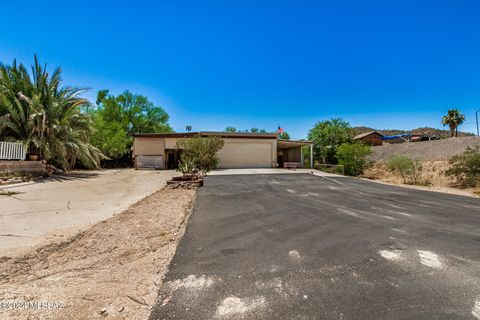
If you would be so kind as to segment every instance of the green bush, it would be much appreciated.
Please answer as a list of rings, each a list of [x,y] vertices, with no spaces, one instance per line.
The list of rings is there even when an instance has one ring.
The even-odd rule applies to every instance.
[[[219,160],[216,153],[224,147],[224,141],[217,137],[205,137],[197,136],[195,137],[177,141],[177,148],[182,150],[181,159],[179,163],[179,168],[181,168],[183,174],[200,172],[201,174],[205,174],[209,171],[217,167]]]
[[[477,144],[473,147],[467,147],[466,151],[463,154],[454,156],[450,161],[452,167],[446,171],[447,175],[455,177],[458,183],[464,186],[468,186],[475,187],[480,185],[480,145]]]
[[[345,174],[355,176],[360,175],[368,164],[367,156],[372,153],[371,148],[367,145],[360,143],[345,143],[340,145],[337,149],[336,154],[337,159],[339,160],[339,164],[344,166],[345,170]]]
[[[417,159],[414,159],[413,161],[413,165],[412,170],[410,174],[412,181],[414,185],[420,184],[424,185],[428,185],[430,183],[429,182],[425,180],[421,182],[420,181],[420,177],[422,173],[423,169],[423,165],[421,161]]]
[[[337,149],[341,144],[351,142],[351,138],[355,135],[355,131],[348,122],[340,118],[336,118],[325,121],[317,122],[309,132],[307,138],[310,141],[314,142],[313,150],[314,154],[314,158],[322,163],[335,164],[340,160],[336,157],[337,153]]]
[[[413,184],[415,185],[419,183],[419,179],[423,169],[422,163],[417,159],[411,159],[409,156],[397,154],[392,156],[388,161],[388,165],[389,169],[398,173],[402,178],[404,184],[408,183],[407,178],[411,178]]]
[[[345,173],[344,165],[332,165],[322,164],[318,164],[314,167],[318,170],[323,172],[335,174],[344,175]]]
[[[308,168],[306,169],[310,168],[310,161],[309,159],[305,159],[304,162],[303,168]]]

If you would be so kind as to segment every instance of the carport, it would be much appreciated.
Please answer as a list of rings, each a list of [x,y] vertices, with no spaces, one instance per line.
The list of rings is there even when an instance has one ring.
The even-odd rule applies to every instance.
[[[304,167],[303,147],[310,146],[310,168],[313,168],[313,143],[309,141],[299,140],[301,141],[278,139],[277,144],[277,162],[279,167],[283,167],[284,162],[297,163],[299,167]]]

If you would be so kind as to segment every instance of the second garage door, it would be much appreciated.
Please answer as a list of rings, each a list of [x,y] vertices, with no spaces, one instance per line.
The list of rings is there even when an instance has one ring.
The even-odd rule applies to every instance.
[[[272,154],[274,154],[273,147],[274,142],[272,140],[251,142],[224,140],[224,148],[217,153],[220,160],[219,168],[268,168],[272,167]]]

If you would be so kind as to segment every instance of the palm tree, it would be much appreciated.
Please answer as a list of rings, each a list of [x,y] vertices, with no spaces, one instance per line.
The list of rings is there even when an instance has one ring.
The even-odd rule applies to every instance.
[[[452,109],[448,110],[447,115],[442,117],[442,123],[444,126],[448,125],[450,129],[451,135],[451,137],[457,137],[458,135],[458,126],[459,126],[465,121],[465,117],[461,112],[460,110],[456,109]]]
[[[23,64],[17,65],[16,60],[10,65],[0,65],[0,139],[23,141],[28,150],[33,150],[50,163],[60,166],[66,170],[74,167],[78,160],[84,167],[97,167],[103,154],[89,143],[92,126],[92,120],[88,114],[82,112],[82,108],[86,108],[90,104],[87,100],[78,96],[86,90],[69,87],[62,87],[61,68],[56,68],[51,75],[47,72],[46,67],[41,65],[35,55],[31,75]]]

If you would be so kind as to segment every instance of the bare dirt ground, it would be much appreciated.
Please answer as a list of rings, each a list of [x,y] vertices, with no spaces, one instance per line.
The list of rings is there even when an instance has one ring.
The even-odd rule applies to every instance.
[[[445,172],[449,169],[450,165],[447,161],[429,161],[423,162],[423,171],[421,176],[419,185],[404,184],[402,178],[397,174],[389,170],[384,162],[379,161],[372,167],[366,170],[363,175],[363,178],[393,185],[401,185],[410,188],[424,190],[475,197],[480,197],[480,188],[462,188],[456,185],[454,179],[446,175]]]
[[[118,319],[146,319],[155,301],[157,293],[176,247],[184,232],[186,222],[191,212],[196,191],[180,189],[162,189],[131,206],[126,210],[107,220],[97,223],[90,228],[62,242],[44,246],[35,251],[21,256],[0,258],[0,319],[95,319],[99,318]],[[11,303],[17,303],[16,310]]]

